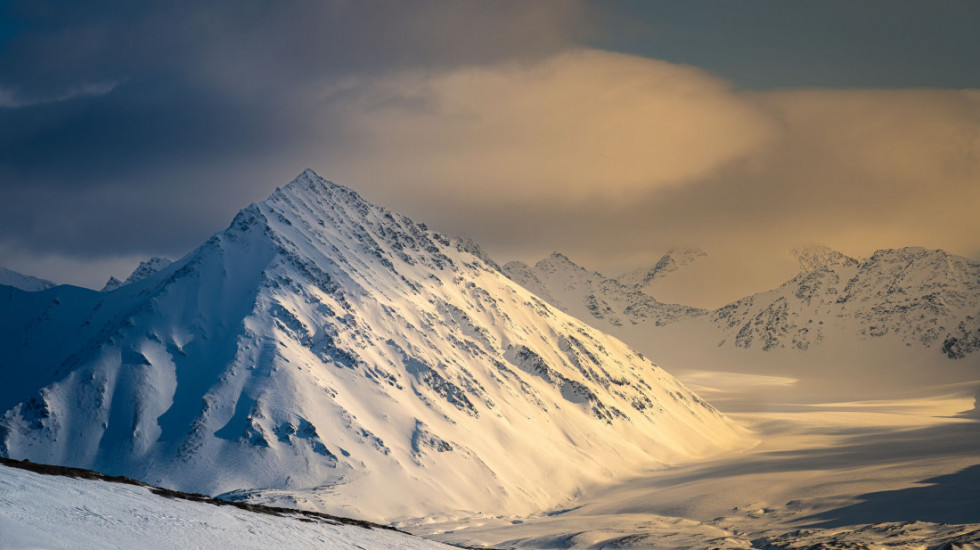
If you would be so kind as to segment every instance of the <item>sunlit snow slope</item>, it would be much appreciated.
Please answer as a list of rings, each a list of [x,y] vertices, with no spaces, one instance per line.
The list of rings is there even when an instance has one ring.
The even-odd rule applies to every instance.
[[[0,465],[0,549],[80,550],[139,549],[150,550],[224,548],[265,550],[270,548],[352,550],[446,550],[452,547],[383,528],[354,525],[308,515],[281,515],[268,511],[260,512],[155,495],[149,487],[95,480],[41,474]]]
[[[264,499],[379,519],[458,511],[530,511],[569,499],[590,482],[624,475],[659,463],[681,461],[742,444],[741,432],[718,412],[630,348],[551,307],[454,242],[308,171],[263,202],[243,209],[228,228],[179,261],[146,278],[105,294],[64,286],[33,294],[0,286],[3,387],[0,396],[0,455],[89,468],[189,491]]]

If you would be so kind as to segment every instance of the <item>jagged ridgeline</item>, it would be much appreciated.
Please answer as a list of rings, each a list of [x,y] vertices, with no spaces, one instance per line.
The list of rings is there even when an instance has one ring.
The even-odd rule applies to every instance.
[[[88,468],[182,490],[294,504],[384,519],[458,510],[520,513],[560,503],[593,482],[741,445],[742,434],[731,422],[657,367],[621,343],[551,307],[473,253],[473,244],[451,240],[307,171],[264,201],[241,210],[229,227],[186,256],[146,277],[105,293],[63,286],[34,293],[2,286],[0,422],[0,455]]]
[[[817,246],[794,251],[800,263],[800,273],[775,289],[748,296],[712,311],[661,302],[646,294],[643,285],[706,254],[696,249],[668,252],[654,268],[633,271],[614,279],[585,269],[558,252],[530,266],[521,262],[509,262],[501,268],[508,276],[562,310],[642,346],[641,340],[620,327],[645,326],[652,332],[664,326],[678,323],[710,345],[766,351],[787,349],[803,351],[826,344],[836,345],[880,339],[912,348],[926,347],[951,359],[969,358],[980,350],[980,263],[942,251],[911,247],[894,250],[878,250],[869,259],[855,259],[825,247]]]

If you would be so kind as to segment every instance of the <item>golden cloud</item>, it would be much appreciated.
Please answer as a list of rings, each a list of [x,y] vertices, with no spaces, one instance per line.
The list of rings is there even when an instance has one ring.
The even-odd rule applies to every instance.
[[[866,255],[881,247],[927,246],[976,257],[980,248],[980,90],[794,90],[746,93],[698,69],[639,57],[592,50],[574,50],[542,60],[429,74],[420,72],[367,81],[347,81],[326,90],[331,135],[322,162],[325,172],[444,230],[470,235],[502,259],[536,260],[557,248],[591,268],[613,272],[655,261],[664,250],[677,244],[699,246],[730,265],[718,268],[710,285],[715,305],[742,292],[771,287],[793,269],[787,252],[800,244],[822,243],[853,255]],[[755,265],[734,267],[741,260]]]
[[[623,197],[645,189],[681,184],[709,176],[724,165],[759,150],[772,134],[771,122],[757,106],[734,95],[728,83],[697,69],[628,55],[592,50],[575,50],[540,61],[464,69],[436,75],[411,74],[372,82],[350,82],[329,92],[345,99],[339,104],[343,123],[357,137],[349,142],[355,149],[329,156],[355,178],[365,181],[408,176],[432,189],[480,197],[504,193],[513,198],[562,198],[574,200],[599,196]],[[378,160],[364,173],[367,159]]]

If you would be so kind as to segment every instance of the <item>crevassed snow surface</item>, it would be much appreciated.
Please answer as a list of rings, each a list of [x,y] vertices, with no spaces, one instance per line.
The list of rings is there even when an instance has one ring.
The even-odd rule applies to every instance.
[[[106,294],[67,286],[31,294],[9,289],[1,302],[0,453],[10,457],[89,468],[183,490],[385,520],[461,511],[534,511],[569,500],[588,485],[746,445],[742,430],[662,370],[620,342],[549,306],[470,252],[471,246],[444,237],[307,171],[264,201],[241,210],[231,226],[182,259],[145,278]]]
[[[440,549],[448,546],[388,530],[308,521],[246,511],[236,508],[162,497],[151,493],[147,487],[40,474],[0,465],[0,548],[9,549],[85,550],[122,549],[202,549],[209,548],[262,549],[279,548],[302,549],[327,548],[338,550],[354,549]]]

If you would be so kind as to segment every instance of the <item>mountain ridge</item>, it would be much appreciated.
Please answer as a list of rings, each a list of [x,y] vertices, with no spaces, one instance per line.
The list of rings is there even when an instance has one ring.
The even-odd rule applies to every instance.
[[[48,289],[57,285],[48,280],[29,275],[24,274],[6,268],[0,267],[0,285],[4,285],[13,287],[30,292],[34,292]]]
[[[792,251],[800,263],[800,273],[776,288],[741,298],[714,310],[686,309],[675,305],[674,315],[658,317],[652,326],[705,319],[716,327],[718,345],[745,348],[806,350],[824,342],[827,323],[854,325],[848,328],[858,339],[877,338],[890,334],[897,336],[907,345],[918,345],[934,348],[952,359],[965,357],[980,349],[980,263],[942,251],[913,247],[877,250],[870,258],[859,260],[822,246],[812,246]],[[623,294],[612,284],[618,281],[587,270],[568,260],[565,271],[591,273],[587,291],[579,291],[572,285],[561,286],[547,271],[538,268],[504,269],[509,276],[544,296],[560,295],[555,305],[584,318],[597,320],[600,328],[615,332],[623,323],[614,322],[640,303],[654,304],[655,299],[638,291],[627,304],[619,297]],[[633,317],[633,325],[650,324],[647,319]],[[588,305],[596,303],[607,307],[598,311]],[[661,310],[670,306],[658,305]]]
[[[570,498],[586,484],[626,475],[652,465],[680,461],[747,444],[744,433],[704,401],[627,346],[548,306],[470,251],[471,247],[366,201],[353,190],[328,182],[309,170],[262,201],[242,209],[227,228],[178,261],[145,278],[108,293],[62,287],[31,297],[12,290],[5,304],[12,329],[0,341],[11,362],[0,366],[11,383],[0,395],[0,455],[96,469],[174,488],[377,519],[422,515],[451,510],[534,510]],[[54,334],[69,334],[64,350],[30,355]],[[394,491],[412,498],[394,500],[387,497]]]

